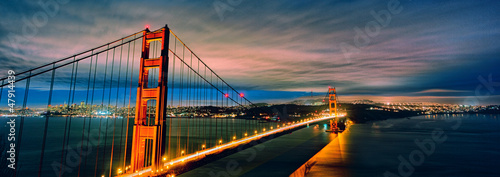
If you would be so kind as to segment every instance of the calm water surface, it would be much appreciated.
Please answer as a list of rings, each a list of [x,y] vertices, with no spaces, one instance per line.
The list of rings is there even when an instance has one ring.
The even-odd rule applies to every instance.
[[[42,176],[57,176],[61,165],[64,164],[64,176],[87,176],[109,176],[109,170],[112,165],[112,176],[116,174],[117,168],[122,168],[125,160],[130,164],[131,141],[133,130],[134,119],[130,119],[127,143],[127,157],[124,157],[126,137],[126,119],[120,118],[72,118],[54,117],[49,119],[46,144],[43,162]],[[229,141],[243,137],[246,133],[251,137],[256,129],[260,132],[265,127],[268,131],[271,126],[275,126],[275,122],[260,122],[256,120],[212,118],[172,118],[172,125],[167,124],[167,131],[171,128],[170,138],[171,144],[169,149],[167,139],[165,144],[170,153],[166,155],[167,161],[174,158],[201,150],[203,144],[208,148],[215,146],[221,140],[225,143]],[[43,139],[45,118],[33,117],[26,117],[24,121],[23,133],[18,164],[19,172],[18,176],[37,176],[41,157],[41,150]],[[0,134],[0,141],[2,153],[1,170],[6,169],[7,165],[5,160],[7,148],[8,118],[0,118],[1,129]],[[61,159],[65,132],[69,132],[69,141],[65,142],[64,148],[66,153],[61,164]],[[16,117],[16,133],[19,133],[21,119]],[[12,176],[12,174],[2,174],[1,176]]]
[[[334,176],[402,176],[500,176],[499,166],[500,162],[500,115],[485,115],[466,114],[462,115],[433,115],[412,117],[408,119],[395,119],[351,126],[349,130],[339,135],[338,142],[339,150],[336,158],[332,159],[331,167],[340,173],[331,175]],[[225,142],[233,136],[242,137],[244,132],[269,126],[269,124],[245,120],[218,120],[217,135],[215,128],[215,120],[207,119],[174,119],[172,126],[172,143],[177,142],[177,133],[187,134],[187,124],[190,124],[190,141],[188,145],[186,136],[179,136],[182,146],[173,145],[170,149],[172,157],[178,155],[180,150],[195,151],[203,144],[211,146],[209,140],[213,141],[222,138]],[[90,131],[97,131],[101,129],[100,146],[90,144],[87,150],[89,154],[82,157],[80,173],[84,176],[104,175],[108,177],[111,155],[111,146],[114,141],[113,158],[113,169],[117,168],[123,164],[123,154],[126,134],[122,131],[121,127],[126,125],[124,119],[93,119],[90,125]],[[21,171],[18,176],[36,176],[40,159],[40,151],[42,140],[44,119],[37,118],[27,119],[25,121],[19,167]],[[60,162],[65,123],[65,118],[50,119],[46,151],[44,161],[43,176],[56,176],[56,168],[52,165]],[[70,140],[66,149],[71,148],[70,152],[77,150],[82,138],[83,118],[72,118]],[[68,168],[63,176],[77,176],[79,165],[66,164]],[[1,142],[5,143],[8,129],[4,126],[8,119],[1,118]],[[329,142],[326,131],[324,138],[320,138],[322,143]],[[2,161],[2,170],[6,168],[4,159]],[[428,143],[419,146],[415,141]],[[116,128],[113,142],[113,124]],[[301,136],[299,132],[290,134],[296,136]],[[208,129],[197,129],[195,125]],[[230,123],[226,130],[225,122]],[[89,123],[87,118],[86,125],[88,130]],[[129,135],[129,141],[132,133],[130,128]],[[279,142],[279,138],[270,142]],[[282,159],[287,156],[277,156]],[[1,152],[4,157],[6,152]],[[278,161],[286,161],[286,158]],[[323,136],[319,134],[314,136]]]
[[[325,164],[318,165],[329,172],[325,174],[316,172],[316,176],[325,176],[342,177],[346,176],[359,177],[387,176],[396,177],[421,176],[426,177],[431,176],[500,176],[499,164],[500,160],[500,115],[466,115],[437,115],[412,117],[408,119],[397,119],[352,125],[347,131],[337,135],[325,132],[324,123],[301,129],[260,144],[260,148],[247,149],[181,175],[185,177],[199,177],[210,176],[211,171],[215,174],[227,172],[226,165],[235,160],[242,169],[233,176],[247,177],[263,177],[288,176],[328,144],[330,150],[325,159]],[[248,161],[248,157],[253,151],[257,151],[254,161]],[[414,142],[427,142],[423,146]],[[311,173],[307,176],[314,176],[314,166]]]
[[[465,114],[463,115],[435,115],[419,116],[408,119],[396,119],[351,126],[349,131],[342,135],[342,139],[340,143],[343,162],[337,168],[349,176],[382,176],[391,174],[396,176],[500,176],[500,115],[487,115]],[[431,142],[422,147],[416,144],[415,141],[422,142],[422,141]],[[433,132],[435,137],[439,137],[438,142],[433,140]]]

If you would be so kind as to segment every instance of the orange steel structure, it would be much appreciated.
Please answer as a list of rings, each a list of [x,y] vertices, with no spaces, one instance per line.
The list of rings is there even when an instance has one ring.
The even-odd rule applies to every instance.
[[[154,171],[161,166],[162,157],[165,153],[165,147],[166,127],[165,123],[166,107],[168,67],[169,60],[168,55],[169,38],[170,30],[167,25],[160,30],[151,33],[148,28],[144,31],[142,49],[142,53],[140,61],[139,80],[139,84],[137,90],[137,97],[135,119],[133,129],[133,133],[131,159],[131,170],[134,171],[151,166]],[[158,68],[158,84],[156,88],[148,88],[148,83],[149,71],[154,68]],[[150,43],[158,40],[161,44],[161,55],[157,58],[150,58]],[[154,120],[148,119],[147,115],[148,101],[156,101],[156,110]]]
[[[338,124],[337,118],[338,114],[337,113],[337,104],[336,93],[336,89],[334,88],[329,87],[328,93],[329,97],[329,113],[330,117],[336,116],[332,119],[334,120],[330,120],[330,125],[331,131],[338,131],[337,122]],[[333,116],[332,113],[332,112],[334,112]],[[333,104],[333,108],[332,106]]]
[[[337,111],[337,104],[336,93],[336,89],[334,88],[330,88],[330,86],[328,91],[329,99],[329,115],[332,116],[338,116]],[[333,112],[336,114],[332,115],[332,113]],[[332,108],[332,104],[333,102],[333,106]]]

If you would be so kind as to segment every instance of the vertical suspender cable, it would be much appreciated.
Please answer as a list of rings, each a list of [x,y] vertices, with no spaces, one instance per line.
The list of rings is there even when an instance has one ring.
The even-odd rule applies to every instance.
[[[123,110],[126,106],[126,95],[128,78],[128,74],[130,58],[130,42],[128,42],[127,62],[126,66],[125,81],[123,93],[123,103],[122,108]],[[128,119],[128,114],[123,113],[122,116],[121,126],[120,141],[119,149],[118,154],[120,155],[119,160],[121,162],[123,158],[123,156],[126,156],[126,154],[122,154],[121,152],[123,144],[122,142],[123,138],[123,131],[125,124],[125,120]],[[125,171],[125,163],[123,163],[122,166],[123,171]],[[126,149],[126,143],[124,146],[125,146]],[[127,136],[126,134],[125,136]]]
[[[124,162],[123,160],[124,168],[122,169],[125,169],[126,163],[128,142],[128,136],[129,124],[130,116],[129,118],[130,112],[130,107],[132,91],[133,74],[134,68],[134,60],[132,60],[132,69],[130,77],[129,98],[127,110],[127,121],[125,137],[124,158]],[[136,57],[135,56],[135,49],[136,35],[134,35],[134,46],[132,52],[132,58]]]
[[[18,151],[16,153],[16,162],[19,162],[19,156],[21,148],[22,141],[22,137],[24,124],[24,120],[28,98],[29,89],[31,76],[31,70],[29,73],[29,76],[26,82],[26,87],[25,91],[23,104],[21,113],[22,113],[20,126],[19,131],[18,139],[19,141]],[[14,176],[17,176],[18,174],[17,172],[19,168],[17,168],[14,171]],[[20,166],[20,163],[18,163],[18,167]]]
[[[169,130],[168,145],[168,149],[167,157],[170,159],[172,159],[171,148],[171,143],[172,125],[172,117],[175,116],[174,107],[174,102],[173,104],[174,97],[174,93],[175,85],[174,87],[175,77],[175,62],[176,58],[175,57],[172,57],[172,74],[171,79],[172,77],[171,86],[171,97],[170,95],[171,101],[171,106],[170,104],[172,114],[169,119]],[[176,42],[175,38],[174,41]],[[171,55],[173,56],[173,54]],[[170,33],[169,34],[170,36]],[[170,45],[170,42],[169,43]]]
[[[66,116],[65,121],[65,126],[64,130],[62,147],[61,154],[60,166],[60,170],[58,174],[60,174],[57,176],[62,176],[61,172],[62,172],[63,167],[63,163],[65,148],[66,135],[68,124],[68,119]],[[68,98],[68,103],[70,103],[71,94],[72,92],[73,82],[73,78],[75,69],[75,65],[74,61],[76,60],[76,55],[73,59],[72,70],[70,81],[69,91]],[[72,116],[73,115],[70,115],[70,120]],[[75,77],[75,83],[76,81],[76,75]],[[74,93],[74,90],[73,91]]]
[[[74,98],[76,90],[76,81],[78,74],[78,68],[79,62],[77,62],[75,68],[75,74],[73,83],[72,88],[73,92],[71,94],[71,103],[74,103]],[[70,116],[68,124],[68,134],[66,138],[66,141],[65,146],[68,147],[69,147],[69,141],[71,133],[72,117],[73,116]],[[64,171],[65,167],[65,165],[64,165],[66,161],[65,161],[61,163],[62,167],[60,173],[62,176],[62,171]],[[64,151],[64,157],[66,157],[68,152],[66,151]],[[85,114],[85,112],[82,112],[82,114]],[[63,160],[63,159],[64,158],[60,159]],[[92,57],[91,60],[92,62]]]
[[[209,109],[210,107],[208,114],[209,117],[213,116],[212,108],[213,106],[212,102],[213,100],[213,95],[211,90],[212,89],[208,87],[208,84],[206,89],[208,94],[209,91],[210,93],[209,92],[210,96],[210,104],[208,105],[210,105]],[[208,136],[209,140],[209,145],[207,146],[212,147],[212,139],[211,139],[213,135],[212,134],[212,121],[213,123],[212,119],[209,119],[209,138]],[[212,76],[211,74],[210,81],[212,84]],[[207,96],[208,98],[208,95]]]
[[[89,73],[87,89],[86,99],[85,104],[88,105],[88,99],[90,87],[90,79],[92,71],[92,63],[93,55],[91,58],[91,61],[89,69]],[[84,116],[83,127],[82,131],[82,135],[81,142],[80,151],[82,150],[84,137],[84,133],[86,122],[86,120],[87,116]],[[78,174],[79,177],[80,175],[80,171],[81,163],[79,163]],[[79,159],[81,159],[81,154],[79,154]],[[93,54],[93,49],[92,51],[92,56]],[[95,85],[95,81],[94,79],[94,83]],[[88,115],[91,115],[91,111],[90,114]],[[97,63],[97,62],[98,61],[94,62]]]
[[[117,118],[115,113],[117,113],[118,107],[118,102],[119,98],[118,98],[120,82],[121,67],[122,61],[123,45],[122,46],[121,44],[120,51],[120,61],[118,66],[119,68],[117,82],[117,90],[115,107],[115,111],[113,111],[114,122],[113,127],[112,141],[111,152],[111,156],[109,173],[109,177],[113,176],[112,175],[113,154],[114,150],[114,144],[116,125],[116,120]],[[111,89],[112,88],[110,84],[110,91]],[[123,43],[123,41],[122,39],[122,45]],[[112,78],[111,79],[112,81]],[[111,95],[110,96],[111,98]]]
[[[96,60],[95,64],[96,64],[94,72],[94,84],[92,90],[91,102],[90,105],[93,105],[94,99],[95,85],[96,79],[95,81],[96,77],[97,65],[98,57],[98,53],[96,56]],[[87,133],[87,139],[86,146],[88,150],[88,144],[90,136],[90,131],[92,116],[91,114],[89,121],[89,125]],[[87,162],[87,156],[85,156],[84,169],[86,168]]]
[[[0,102],[2,97],[3,91],[3,87],[1,87],[0,90]],[[4,85],[5,80],[2,80],[2,85]]]
[[[229,117],[226,117],[226,138],[228,139],[227,142],[230,142],[231,140],[231,136],[230,138],[228,123],[229,125]],[[229,88],[226,93],[227,95],[228,93],[228,97],[226,97],[226,106],[227,104],[226,110],[230,110],[229,107],[230,109],[229,104]]]
[[[215,119],[216,126],[215,129],[216,145],[218,145],[218,142],[217,141],[219,140],[218,129],[218,120],[217,115],[214,115]],[[215,113],[218,114],[219,110],[218,105],[218,98],[215,88],[214,90],[215,102],[215,109],[216,109]],[[216,79],[216,84],[218,87],[218,82]]]
[[[96,77],[97,73],[98,55],[97,53],[94,67],[94,75],[93,80],[92,93],[90,106],[91,106],[90,112],[89,123],[88,131],[87,136],[87,150],[88,148],[88,139],[90,135],[90,130],[91,122],[92,118],[93,120],[92,113],[94,110],[93,106],[95,90]],[[87,157],[86,155],[85,157],[85,161],[84,168],[86,167]],[[82,143],[83,145],[83,142]]]
[[[109,112],[110,109],[111,93],[113,82],[113,76],[115,57],[115,49],[117,48],[113,48],[113,52],[111,68],[110,80],[108,96],[108,101],[107,108],[106,112]],[[104,139],[105,139],[104,147],[104,152],[103,154],[104,156],[102,160],[103,160],[103,165],[104,163],[106,158],[105,157],[106,153],[108,129],[109,125],[108,126],[108,121],[110,117],[110,116],[107,115],[106,118],[106,122],[105,135]],[[103,169],[103,173],[104,175],[104,170],[106,169]],[[109,167],[110,169],[112,168],[110,167]],[[104,81],[105,83],[105,80]],[[103,91],[104,93],[104,90]],[[104,94],[103,95],[104,97]],[[104,109],[104,106],[103,107]],[[112,157],[111,158],[112,160]]]
[[[43,163],[44,154],[47,131],[48,126],[49,116],[50,111],[47,111],[44,129],[44,131],[42,143],[40,160],[39,167],[38,176],[40,177],[41,175],[41,174]],[[55,68],[55,64],[54,62],[53,66],[50,88],[49,93],[47,109],[49,109],[51,104],[52,98],[53,89],[55,72],[54,66]]]
[[[191,83],[191,73],[189,69],[187,67],[187,74],[186,72],[187,80],[186,78],[187,82],[186,92],[187,94],[187,111],[188,115],[186,120],[187,124],[187,137],[186,146],[185,150],[187,154],[189,152],[189,148],[190,130],[190,124],[191,120],[190,115],[190,108],[191,104],[190,99],[191,99],[190,95]],[[183,59],[184,57],[184,49],[186,48],[183,48]]]
[[[108,45],[106,53],[106,58],[104,75],[103,82],[103,86],[101,100],[101,106],[100,104],[101,109],[104,108],[104,99],[106,87],[107,72],[109,57],[109,45]],[[105,141],[103,147],[103,155],[102,164],[104,164],[104,163],[106,152],[106,144],[107,142]],[[108,119],[106,116],[105,128],[106,132],[105,130],[104,139],[106,140],[107,135]],[[96,161],[96,166],[95,170],[97,170],[98,163],[99,159],[99,156],[97,156]],[[100,137],[101,133],[99,133],[99,139],[100,141]],[[100,166],[104,169],[104,165]],[[100,120],[102,121],[102,117]],[[99,132],[101,130],[100,128]]]

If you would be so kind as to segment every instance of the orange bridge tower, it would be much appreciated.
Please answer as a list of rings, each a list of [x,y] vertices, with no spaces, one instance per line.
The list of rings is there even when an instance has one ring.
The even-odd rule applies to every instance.
[[[155,32],[151,32],[147,28],[143,34],[142,53],[140,61],[139,79],[137,91],[137,97],[135,119],[133,127],[132,149],[131,156],[131,170],[136,171],[151,166],[153,171],[162,166],[162,157],[165,153],[166,121],[165,123],[166,109],[168,66],[169,60],[168,55],[170,30],[166,24],[165,27]],[[159,42],[161,45],[161,52],[158,58],[150,58],[150,42]],[[148,78],[158,78],[157,85],[149,84]],[[148,109],[152,109],[156,113],[152,116],[147,114]],[[159,72],[149,72],[153,69]],[[149,74],[158,74],[152,77]],[[156,82],[153,79],[152,83]]]
[[[338,116],[337,111],[337,106],[336,89],[334,88],[330,88],[330,86],[328,91],[329,99],[329,116],[336,116],[334,117]],[[331,113],[334,112],[334,114]]]
[[[338,126],[337,128],[338,120],[337,115],[338,117],[337,110],[337,102],[336,93],[336,89],[334,88],[329,87],[328,93],[329,99],[329,116],[331,117],[335,117],[331,120],[330,121],[330,129],[335,132],[338,131]],[[333,113],[335,114],[332,114]]]

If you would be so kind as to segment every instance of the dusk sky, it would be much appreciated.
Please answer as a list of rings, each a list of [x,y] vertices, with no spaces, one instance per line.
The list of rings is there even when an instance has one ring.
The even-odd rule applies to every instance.
[[[332,1],[295,0],[291,1],[227,1],[223,0],[193,1],[176,0],[170,1],[107,1],[43,0],[39,2],[57,3],[57,9],[50,5],[49,13],[36,1],[2,0],[0,4],[1,19],[0,24],[0,76],[5,76],[8,69],[23,70],[77,53],[142,30],[147,24],[153,29],[161,28],[166,24],[203,60],[217,73],[235,87],[253,94],[247,94],[250,99],[261,101],[288,101],[310,95],[310,91],[322,96],[329,86],[337,87],[340,100],[369,99],[384,102],[430,102],[468,104],[500,104],[500,0],[486,1],[432,1],[422,0]],[[35,33],[24,26],[42,13],[47,14],[47,22],[37,26]]]

